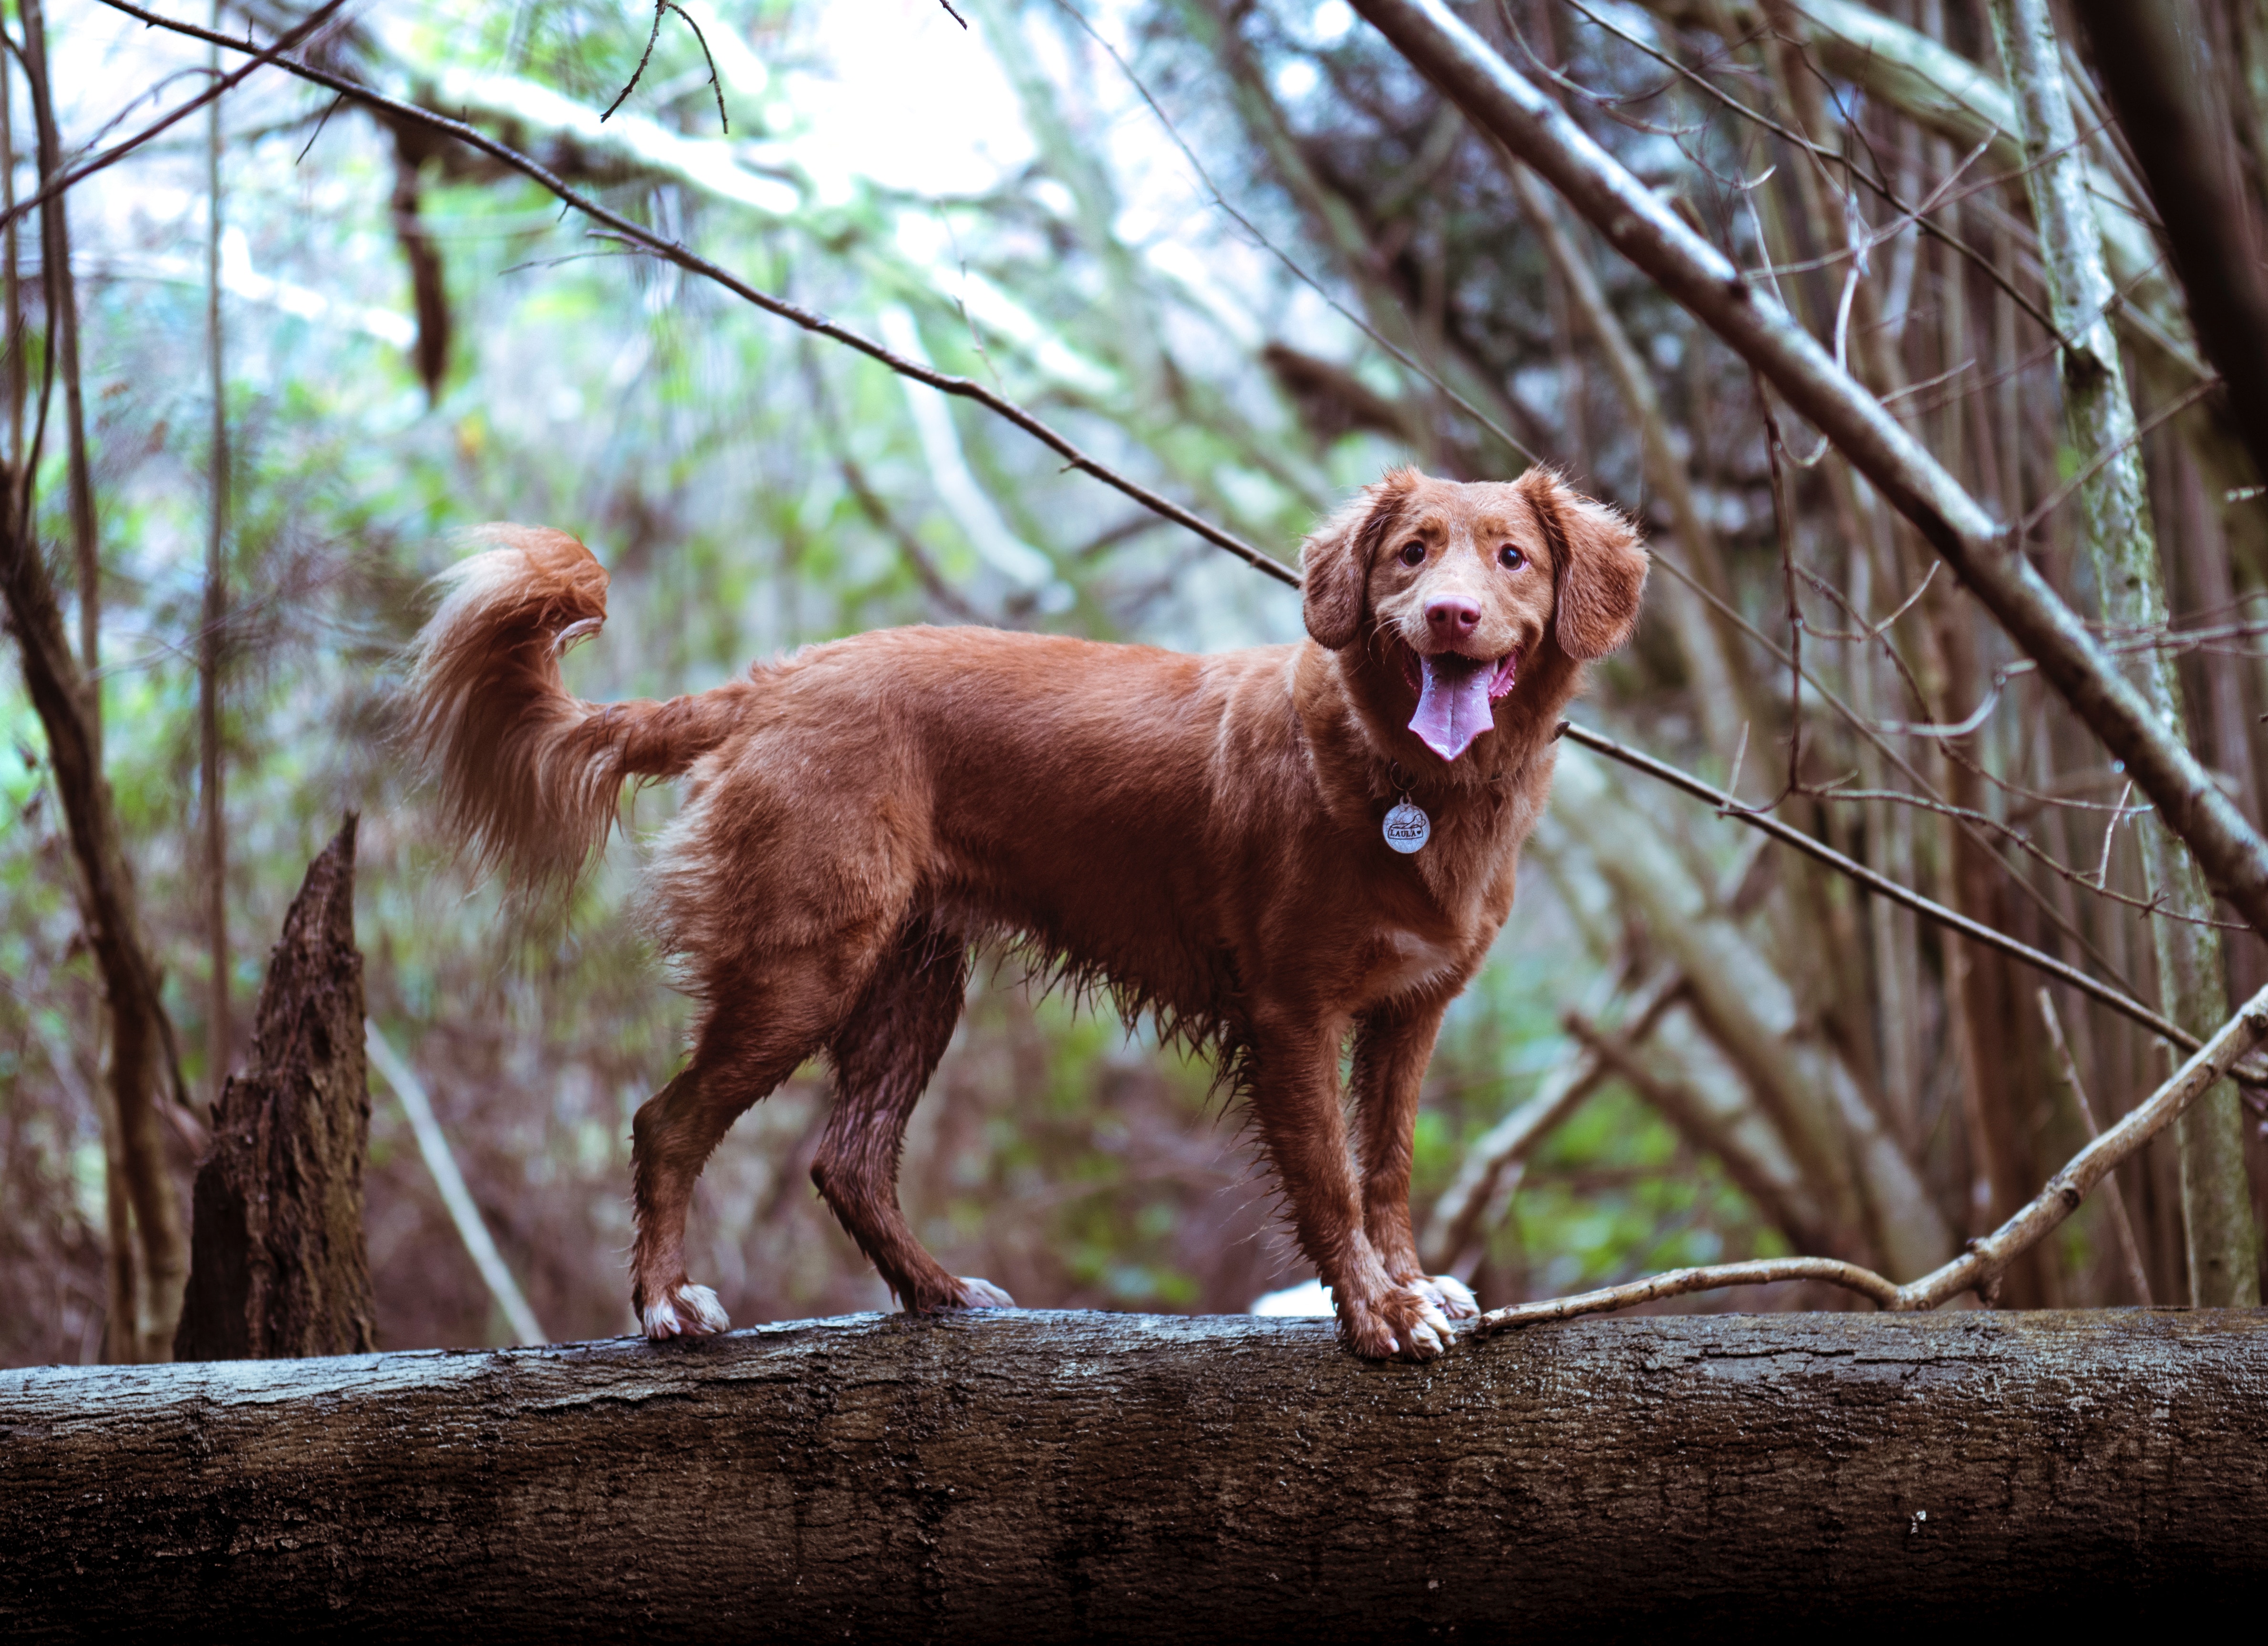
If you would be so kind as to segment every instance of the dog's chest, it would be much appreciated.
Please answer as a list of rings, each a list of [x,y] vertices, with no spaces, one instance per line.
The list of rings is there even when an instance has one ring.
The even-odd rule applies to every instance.
[[[1438,981],[1458,967],[1462,946],[1399,924],[1381,925],[1366,948],[1362,993],[1372,1001],[1397,996]]]

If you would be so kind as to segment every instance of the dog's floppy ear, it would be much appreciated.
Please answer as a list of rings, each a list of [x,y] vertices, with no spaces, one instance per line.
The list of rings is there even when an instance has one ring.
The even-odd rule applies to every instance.
[[[1370,569],[1381,541],[1393,527],[1403,501],[1423,477],[1413,467],[1391,470],[1309,535],[1300,548],[1304,622],[1310,637],[1326,649],[1337,650],[1353,643],[1359,630]]]
[[[1539,473],[1529,493],[1557,547],[1555,633],[1562,650],[1584,662],[1602,658],[1624,645],[1636,626],[1649,562],[1634,525],[1619,511],[1574,492],[1553,476]]]

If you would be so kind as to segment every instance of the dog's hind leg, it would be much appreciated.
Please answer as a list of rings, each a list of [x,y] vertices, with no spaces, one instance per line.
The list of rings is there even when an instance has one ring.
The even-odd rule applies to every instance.
[[[740,1115],[789,1077],[804,1061],[821,1047],[841,1018],[842,1003],[828,974],[840,956],[799,953],[772,957],[761,975],[708,986],[712,1003],[687,1068],[639,1109],[633,1119],[633,1187],[637,1234],[632,1260],[632,1301],[645,1334],[652,1339],[721,1333],[730,1323],[712,1290],[688,1282],[684,1258],[685,1227],[695,1184],[710,1154]]]
[[[953,1276],[920,1245],[904,1218],[897,1196],[897,1175],[908,1121],[942,1055],[963,1007],[968,971],[967,942],[926,917],[917,917],[903,929],[831,1046],[838,1099],[810,1170],[822,1196],[908,1312],[924,1312],[948,1308],[1013,1306],[1007,1294],[987,1281]]]

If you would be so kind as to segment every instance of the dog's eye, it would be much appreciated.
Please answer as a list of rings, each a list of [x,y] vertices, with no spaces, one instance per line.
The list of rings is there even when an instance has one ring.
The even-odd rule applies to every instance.
[[[1507,569],[1516,570],[1526,563],[1526,557],[1517,547],[1507,543],[1502,547],[1499,552],[1499,560],[1502,566]]]
[[[1405,545],[1400,552],[1400,559],[1405,566],[1414,567],[1423,564],[1427,556],[1427,546],[1421,540],[1412,540]]]

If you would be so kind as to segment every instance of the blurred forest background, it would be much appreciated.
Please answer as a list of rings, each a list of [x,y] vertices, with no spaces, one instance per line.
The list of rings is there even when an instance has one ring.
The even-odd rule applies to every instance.
[[[541,1330],[554,1339],[626,1331],[628,1119],[674,1069],[686,1004],[641,943],[637,838],[666,818],[656,790],[562,922],[530,922],[438,853],[388,735],[425,582],[490,518],[556,525],[590,541],[614,574],[611,621],[570,683],[598,699],[696,690],[804,643],[885,624],[989,622],[1205,650],[1298,636],[1297,595],[1076,472],[1008,424],[595,233],[526,177],[270,67],[60,198],[10,223],[9,498],[62,599],[169,1039],[153,1132],[121,1121],[107,1061],[120,1054],[55,761],[11,647],[0,677],[0,1363],[133,1359],[171,1341],[179,1228],[204,1113],[248,1034],[268,946],[308,861],[350,808],[362,813],[358,921],[372,1021],[429,1097],[440,1132]],[[1432,473],[1509,478],[1532,459],[1644,517],[1659,555],[1638,641],[1575,713],[1594,726],[1737,791],[1870,865],[2151,1003],[2168,954],[2198,954],[2234,998],[2268,984],[2268,955],[2169,912],[2157,826],[2096,742],[1839,454],[1440,99],[1342,0],[358,0],[324,21],[304,55],[334,72],[457,119],[752,283],[1034,408],[1102,459],[1289,561],[1303,532],[1353,487],[1412,459]],[[1469,1275],[1490,1305],[1651,1270],[1786,1251],[1850,1257],[1907,1279],[1988,1230],[2091,1134],[2163,1079],[2167,1048],[2124,1018],[1938,930],[1635,772],[1568,746],[1519,905],[1486,972],[1451,1014],[1418,1135],[1417,1209],[1431,1259]],[[2090,455],[2073,444],[2021,121],[1984,0],[1493,0],[1462,14],[1847,361],[2146,674],[2168,665],[2191,742],[2257,821],[2268,712],[2268,507],[2193,342],[2135,166],[2073,21],[2051,7],[2117,324],[2159,555],[2139,596],[2068,498]],[[1209,1077],[1146,1028],[1027,988],[1012,963],[981,966],[966,1020],[913,1127],[905,1194],[932,1249],[1030,1305],[1236,1312],[1303,1277],[1253,1149]],[[806,1178],[828,1096],[812,1069],[745,1117],[702,1182],[688,1255],[740,1323],[888,1305]],[[2249,1170],[2253,1205],[2187,1216],[2172,1133],[2006,1277],[2009,1306],[2257,1298],[2263,1111],[2229,1093],[2207,1144]],[[247,60],[85,0],[9,0],[4,157],[11,209]],[[368,1221],[381,1347],[509,1341],[516,1329],[452,1218],[394,1081],[375,1077]],[[2268,9],[2249,0],[2198,11],[2190,40],[2229,176],[2250,202],[2268,169]],[[309,14],[259,2],[168,13],[261,42]],[[1680,1300],[1680,1308],[1845,1306],[1809,1288]]]

